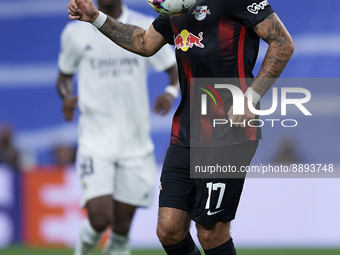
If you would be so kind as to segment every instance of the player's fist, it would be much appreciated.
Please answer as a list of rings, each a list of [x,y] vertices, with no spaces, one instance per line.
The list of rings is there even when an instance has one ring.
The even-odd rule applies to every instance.
[[[230,108],[228,112],[229,122],[232,127],[246,127],[247,124],[248,126],[248,121],[252,119],[255,119],[255,114],[254,114],[249,110],[248,103],[248,98],[246,97],[244,97],[244,114],[242,115],[237,115],[233,114],[233,104]],[[253,102],[253,107],[255,107],[255,105]]]
[[[155,106],[154,104],[153,111],[157,114],[162,115],[162,116],[168,113],[171,108],[174,98],[171,94],[167,93],[165,93],[156,98]]]
[[[77,19],[82,21],[91,22],[95,21],[99,14],[98,10],[94,7],[92,0],[69,0],[70,2],[68,5],[68,11],[69,17],[72,21]]]
[[[64,117],[66,121],[71,121],[74,119],[75,111],[75,110],[77,106],[78,97],[77,96],[73,96],[64,99],[63,104],[62,110]]]

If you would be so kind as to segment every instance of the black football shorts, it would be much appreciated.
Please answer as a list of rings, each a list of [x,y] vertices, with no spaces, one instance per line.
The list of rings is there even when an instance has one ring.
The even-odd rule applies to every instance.
[[[159,207],[167,207],[180,209],[188,212],[192,220],[200,224],[204,224],[209,225],[218,222],[228,222],[234,219],[240,198],[244,183],[245,173],[241,176],[244,178],[216,178],[213,176],[210,178],[190,178],[190,148],[174,145],[170,145],[167,152],[162,171],[161,178],[159,202]],[[207,150],[207,148],[200,148],[195,153],[198,157],[209,154],[215,155],[218,154],[223,155],[223,162],[219,162],[220,164],[231,165],[239,168],[242,166],[248,166],[256,151],[258,145],[258,141],[248,141],[240,144],[211,148],[214,150]]]

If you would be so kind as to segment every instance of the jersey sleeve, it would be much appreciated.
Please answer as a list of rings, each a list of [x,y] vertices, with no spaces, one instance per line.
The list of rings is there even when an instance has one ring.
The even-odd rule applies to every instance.
[[[174,45],[174,38],[173,33],[169,20],[171,18],[160,15],[154,20],[153,25],[153,26],[157,32],[158,32],[163,36],[167,43]]]
[[[148,62],[152,65],[155,70],[159,72],[162,71],[166,70],[176,64],[175,54],[173,49],[172,46],[168,45],[164,45],[156,54],[148,58]]]
[[[270,5],[267,0],[233,0],[229,1],[225,1],[224,9],[227,14],[235,18],[243,23],[247,28],[257,23],[265,18],[269,15],[273,13],[274,11]]]
[[[72,33],[72,29],[71,29],[70,25],[67,25],[63,31],[61,35],[61,48],[58,59],[58,66],[60,71],[65,74],[74,74],[76,71],[78,67],[79,61],[81,56],[81,52],[80,48],[75,42],[74,33]]]

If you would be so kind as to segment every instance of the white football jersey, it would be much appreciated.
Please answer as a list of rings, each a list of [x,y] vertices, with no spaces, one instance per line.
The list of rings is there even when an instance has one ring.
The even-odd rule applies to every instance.
[[[84,154],[93,154],[105,157],[126,158],[144,155],[153,151],[153,146],[150,135],[149,112],[149,104],[147,88],[147,65],[150,64],[158,71],[166,70],[176,63],[173,50],[170,45],[166,45],[154,56],[146,58],[127,51],[118,46],[107,38],[90,23],[75,21],[68,24],[63,31],[61,37],[61,49],[58,62],[60,71],[65,74],[74,74],[78,69],[78,93],[79,99],[78,103],[81,113],[79,121],[79,151]],[[154,19],[143,14],[130,10],[124,6],[122,15],[118,20],[124,23],[135,24],[147,30]]]

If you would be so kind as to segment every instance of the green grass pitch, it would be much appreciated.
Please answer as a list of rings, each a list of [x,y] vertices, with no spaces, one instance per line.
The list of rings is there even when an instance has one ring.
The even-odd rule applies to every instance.
[[[304,249],[299,249],[237,249],[237,254],[240,255],[340,255],[340,248],[335,249]],[[71,255],[73,254],[72,250],[62,249],[37,249],[27,248],[20,246],[12,247],[0,249],[0,254],[3,255],[47,255],[45,254],[52,255]],[[143,250],[133,250],[131,255],[165,255],[166,253],[161,250],[150,250],[145,249]],[[96,250],[93,255],[101,255],[100,250]]]

